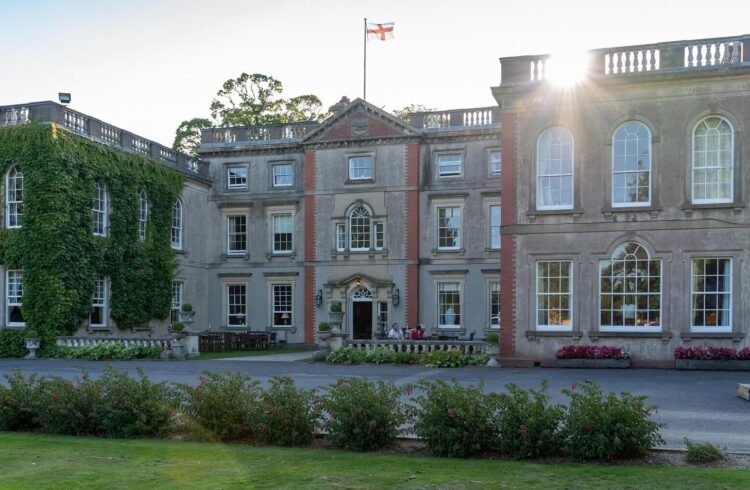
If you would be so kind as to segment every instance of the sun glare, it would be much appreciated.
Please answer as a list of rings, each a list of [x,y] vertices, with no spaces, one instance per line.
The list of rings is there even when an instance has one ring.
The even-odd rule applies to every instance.
[[[562,86],[572,86],[582,81],[585,77],[589,67],[589,58],[587,54],[583,52],[571,52],[562,52],[551,56],[547,63],[547,79],[553,83]]]

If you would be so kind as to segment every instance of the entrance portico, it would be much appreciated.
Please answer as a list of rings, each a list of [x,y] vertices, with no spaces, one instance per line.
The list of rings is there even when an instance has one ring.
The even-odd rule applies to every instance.
[[[337,281],[332,281],[324,285],[327,306],[325,309],[330,319],[330,304],[339,303],[343,312],[341,328],[348,338],[354,340],[371,339],[386,336],[389,319],[393,318],[392,294],[395,288],[393,282],[389,279],[379,279],[363,274],[356,274]]]

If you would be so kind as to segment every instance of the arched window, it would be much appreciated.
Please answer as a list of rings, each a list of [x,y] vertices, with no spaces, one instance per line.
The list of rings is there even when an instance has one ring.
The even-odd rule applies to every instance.
[[[139,214],[138,218],[139,230],[139,238],[142,242],[146,237],[147,222],[148,218],[148,203],[147,196],[145,190],[141,190],[139,196]]]
[[[350,232],[350,250],[355,251],[369,250],[371,241],[371,217],[369,211],[365,208],[361,206],[355,208],[351,211],[349,216]]]
[[[183,207],[180,199],[177,199],[173,205],[172,212],[171,235],[171,247],[176,250],[182,250],[183,228]]]
[[[6,212],[6,228],[21,228],[23,219],[23,173],[16,167],[12,167],[6,175],[6,192],[5,196]]]
[[[610,259],[600,261],[600,327],[603,331],[615,330],[659,331],[661,327],[661,260],[651,259],[645,248],[634,242],[629,242],[616,247]]]
[[[572,133],[564,127],[550,127],[540,135],[537,145],[537,209],[541,210],[550,209],[573,209],[573,201],[574,171],[573,167],[574,149],[574,141]]]
[[[692,197],[693,203],[704,203],[733,202],[733,195],[734,169],[733,163],[734,155],[734,135],[732,127],[726,119],[718,116],[710,116],[699,122],[694,129],[693,138]]]
[[[651,135],[649,129],[640,122],[631,121],[623,124],[615,131],[613,141],[612,176],[612,203],[613,207],[640,206],[647,206],[651,204]]]
[[[92,222],[93,234],[97,236],[106,236],[108,220],[107,218],[108,210],[108,199],[107,190],[105,184],[97,180],[94,185],[94,196],[92,210]]]

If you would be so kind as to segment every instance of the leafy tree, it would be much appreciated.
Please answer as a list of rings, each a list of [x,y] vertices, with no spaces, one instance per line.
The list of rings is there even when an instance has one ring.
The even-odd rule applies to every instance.
[[[422,112],[428,112],[435,111],[435,108],[430,108],[421,104],[409,104],[400,109],[392,111],[393,115],[402,120],[408,124],[410,123],[410,119],[409,114],[413,113]]]
[[[212,126],[211,120],[204,118],[192,118],[194,119],[183,121],[177,128],[173,145],[173,149],[194,156],[197,154],[197,150],[200,146],[201,140],[201,130]]]
[[[228,127],[285,123],[309,120],[322,120],[330,114],[321,112],[322,102],[316,95],[308,94],[286,99],[282,97],[283,87],[282,82],[268,75],[242,73],[239,77],[225,81],[210,105],[211,120],[203,118],[195,118],[181,123],[176,132],[173,149],[195,155],[200,143],[200,130],[211,126]]]

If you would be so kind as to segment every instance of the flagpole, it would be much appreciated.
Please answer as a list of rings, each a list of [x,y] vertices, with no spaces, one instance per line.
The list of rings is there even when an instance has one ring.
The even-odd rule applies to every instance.
[[[366,100],[366,83],[367,51],[366,47],[367,45],[367,18],[364,18],[364,28],[363,49],[364,53],[363,60],[364,65],[363,68],[363,100]]]

